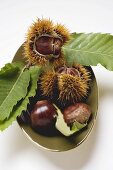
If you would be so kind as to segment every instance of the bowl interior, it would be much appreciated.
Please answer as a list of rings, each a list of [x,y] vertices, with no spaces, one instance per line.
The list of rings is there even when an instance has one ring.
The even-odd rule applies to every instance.
[[[88,136],[90,133],[94,125],[96,118],[97,114],[98,102],[98,90],[96,80],[93,72],[90,66],[89,68],[92,72],[93,80],[92,82],[91,93],[87,100],[87,102],[90,106],[92,111],[92,117],[89,123],[88,124],[87,128],[86,128],[79,132],[69,137],[66,137],[60,134],[56,136],[53,136],[49,137],[41,135],[32,130],[30,126],[26,125],[19,125],[23,131],[31,141],[40,146],[48,150],[55,151],[66,151],[74,148],[81,144]],[[23,61],[25,62],[23,50],[23,44],[18,50],[14,57],[13,62],[16,61]]]

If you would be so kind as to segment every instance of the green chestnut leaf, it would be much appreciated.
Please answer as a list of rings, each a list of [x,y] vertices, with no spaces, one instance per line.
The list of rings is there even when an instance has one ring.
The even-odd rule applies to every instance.
[[[87,66],[91,65],[92,66],[97,66],[95,65],[100,64],[103,66],[107,69],[113,71],[113,35],[108,34],[94,33],[87,33],[89,34],[83,33],[73,33],[72,35],[72,39],[62,47],[65,59],[66,59],[67,63],[71,65],[76,62]]]
[[[37,82],[39,78],[39,76],[41,72],[41,68],[37,66],[34,66],[29,69],[30,75],[30,80],[29,89],[28,87],[29,91],[27,93],[26,97],[17,103],[17,104],[13,109],[10,115],[10,117],[2,122],[0,122],[0,131],[3,131],[4,130],[12,124],[12,122],[16,120],[17,116],[20,116],[22,112],[22,111],[26,111],[27,110],[27,106],[29,103],[29,99],[30,97],[34,97],[36,93],[37,86]]]
[[[1,67],[0,73],[0,77],[8,77],[13,75],[20,71],[20,68],[21,70],[24,66],[24,63],[22,62],[16,62],[12,63],[8,63],[6,64],[5,65],[2,69]]]
[[[5,67],[1,69],[0,82],[0,121],[4,121],[5,119],[9,118],[10,115],[13,109],[13,108],[17,103],[17,102],[26,97],[27,92],[30,81],[30,75],[29,70],[25,69],[27,70],[22,69],[22,67],[19,68],[16,64],[12,63],[14,64],[9,64],[5,65]]]

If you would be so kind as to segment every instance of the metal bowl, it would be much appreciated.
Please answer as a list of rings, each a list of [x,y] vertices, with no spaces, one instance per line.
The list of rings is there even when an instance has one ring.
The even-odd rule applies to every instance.
[[[88,68],[91,70],[93,79],[91,88],[91,92],[87,100],[87,102],[90,106],[92,111],[92,117],[87,126],[88,127],[79,132],[69,137],[65,137],[65,136],[58,134],[60,135],[52,136],[50,137],[41,135],[32,130],[30,126],[28,125],[21,125],[19,124],[20,127],[24,133],[32,142],[41,147],[47,150],[54,151],[66,151],[75,148],[85,141],[88,136],[91,132],[94,126],[97,115],[98,103],[98,89],[96,80],[95,76],[91,67]],[[25,61],[23,50],[23,44],[18,50],[15,55],[13,61]]]

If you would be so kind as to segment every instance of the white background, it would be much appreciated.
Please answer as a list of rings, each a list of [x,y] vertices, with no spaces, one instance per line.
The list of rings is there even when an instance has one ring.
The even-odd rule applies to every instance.
[[[52,153],[39,148],[31,143],[24,135],[18,126],[16,122],[5,131],[2,133],[0,133],[0,170],[47,170],[45,169],[52,170],[113,170],[113,72],[108,71],[104,68],[100,66],[96,67],[93,67],[96,75],[99,88],[99,105],[98,116],[97,121],[93,130],[91,134],[85,142],[80,146],[76,149],[67,152],[59,153]],[[60,22],[64,24],[69,28],[71,32],[100,32],[113,33],[113,0],[0,0],[0,68],[6,63],[11,61],[15,53],[19,47],[24,41],[26,30],[27,32],[28,27],[36,17],[45,17],[53,19],[56,22]]]

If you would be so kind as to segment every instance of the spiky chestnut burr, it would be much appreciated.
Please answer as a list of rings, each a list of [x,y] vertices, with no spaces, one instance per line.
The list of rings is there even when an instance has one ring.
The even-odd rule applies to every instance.
[[[52,99],[54,95],[55,90],[57,82],[57,73],[53,70],[54,71],[50,71],[44,72],[40,78],[40,89],[42,93],[43,96],[46,96],[51,98]]]
[[[75,65],[72,67],[63,66],[57,69],[48,71],[49,72],[44,72],[41,77],[40,86],[42,93],[43,96],[46,96],[52,98],[50,99],[58,100],[64,105],[81,101],[87,97],[88,93],[90,88],[91,74],[86,68],[81,65]],[[56,96],[54,95],[57,94]]]
[[[64,43],[70,39],[70,34],[68,30],[62,25],[59,24],[55,25],[54,25],[52,21],[48,19],[37,19],[37,21],[29,28],[24,45],[24,51],[25,56],[28,60],[30,63],[35,64],[43,65],[49,62],[53,63],[54,65],[58,65],[59,63],[63,64],[63,55],[61,51],[61,48]]]
[[[90,84],[91,78],[91,74],[87,69],[87,68],[82,65],[78,64],[74,64],[73,66],[77,71],[78,69],[78,73],[79,72],[82,79],[83,80],[87,82],[88,83],[89,82]]]
[[[73,65],[75,66],[71,68],[61,67],[63,68],[57,71],[61,73],[58,76],[58,83],[59,95],[59,99],[62,103],[66,104],[64,103],[70,102],[74,103],[82,100],[87,97],[89,88],[90,88],[89,83],[90,79],[90,72],[84,67],[80,65]]]

